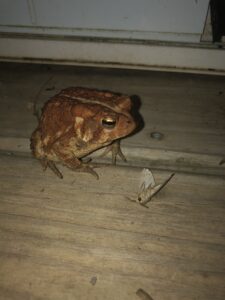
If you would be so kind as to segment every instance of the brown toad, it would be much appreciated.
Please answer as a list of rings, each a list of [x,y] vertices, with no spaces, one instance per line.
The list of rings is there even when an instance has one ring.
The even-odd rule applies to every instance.
[[[115,93],[79,87],[71,87],[63,90],[58,94],[53,97],[44,105],[37,129],[33,133],[31,137],[31,147],[33,155],[42,163],[44,169],[51,168],[56,175],[62,178],[62,174],[54,164],[59,162],[74,170],[89,172],[98,177],[97,173],[93,169],[88,163],[85,163],[80,159],[100,148],[107,146],[105,153],[112,151],[113,164],[115,163],[117,154],[124,160],[126,160],[121,151],[119,142],[121,138],[130,134],[136,127],[136,123],[131,114],[131,110],[132,102],[129,96]]]

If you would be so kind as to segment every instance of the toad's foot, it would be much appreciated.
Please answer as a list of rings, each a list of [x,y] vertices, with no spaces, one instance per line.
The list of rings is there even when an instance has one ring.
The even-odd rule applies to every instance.
[[[70,159],[65,161],[64,164],[69,168],[74,171],[81,172],[86,172],[91,174],[97,179],[99,179],[98,173],[94,171],[94,168],[97,168],[97,166],[91,166],[90,164],[81,162],[81,161],[76,158],[72,159]],[[54,175],[55,173],[60,179],[64,178],[62,174],[56,166],[54,162],[46,159],[45,159],[40,160],[44,172],[48,167],[53,171]]]
[[[117,140],[111,144],[110,145],[106,147],[105,151],[100,155],[100,157],[104,157],[105,156],[110,152],[112,152],[112,162],[115,166],[116,162],[117,155],[124,161],[126,162],[127,161],[124,155],[121,150],[120,144],[120,140]]]
[[[43,170],[44,172],[47,168],[48,166],[61,180],[63,177],[63,176],[61,172],[59,171],[54,162],[46,159],[44,159],[40,160],[40,161],[43,168]]]
[[[99,177],[98,173],[93,169],[98,167],[99,166],[95,166],[88,164],[84,163],[83,162],[80,166],[75,169],[73,169],[74,171],[83,172],[89,173],[94,176],[98,181]]]
[[[97,179],[99,179],[98,173],[94,171],[94,168],[97,168],[97,166],[91,165],[89,163],[83,162],[80,160],[76,158],[71,158],[73,159],[68,159],[65,161],[64,162],[66,166],[74,171],[80,172],[84,172],[89,173],[95,177]]]

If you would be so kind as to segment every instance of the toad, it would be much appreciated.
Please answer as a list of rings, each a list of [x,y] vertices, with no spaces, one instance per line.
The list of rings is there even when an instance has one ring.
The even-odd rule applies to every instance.
[[[126,95],[111,92],[79,87],[70,87],[63,90],[46,102],[42,110],[38,125],[31,137],[31,149],[34,156],[41,161],[44,171],[48,166],[59,178],[63,178],[62,174],[57,168],[55,163],[60,163],[75,171],[82,171],[91,173],[98,178],[98,176],[89,162],[81,161],[84,157],[96,150],[106,146],[105,154],[112,151],[112,160],[115,165],[117,155],[126,160],[120,148],[120,139],[132,133],[136,127],[136,123],[131,113],[132,101],[130,97]]]

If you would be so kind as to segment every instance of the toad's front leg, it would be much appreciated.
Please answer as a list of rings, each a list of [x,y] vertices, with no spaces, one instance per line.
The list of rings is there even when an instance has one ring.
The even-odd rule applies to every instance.
[[[104,152],[100,155],[100,157],[104,157],[105,156],[110,152],[112,152],[112,162],[115,166],[116,163],[117,155],[124,161],[126,162],[126,159],[123,153],[122,152],[120,144],[120,140],[117,140],[115,141],[111,144],[105,148]]]
[[[40,161],[43,168],[43,170],[44,172],[47,168],[48,166],[61,180],[63,177],[63,175],[62,174],[56,166],[54,162],[50,160],[46,159],[41,159]]]

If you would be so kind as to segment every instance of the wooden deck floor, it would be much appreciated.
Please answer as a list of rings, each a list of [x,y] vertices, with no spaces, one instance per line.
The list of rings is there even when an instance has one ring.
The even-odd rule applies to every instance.
[[[141,287],[155,300],[225,299],[225,167],[218,164],[225,155],[225,78],[217,77],[150,72],[61,67],[54,67],[2,64],[0,70],[0,272],[0,299],[66,299],[131,300],[140,299],[136,292]],[[39,163],[30,156],[28,139],[36,123],[31,111],[32,102],[37,101],[39,105],[58,90],[71,85],[81,85],[113,90],[139,95],[142,101],[141,112],[145,122],[143,130],[122,142],[129,161],[127,165],[122,164],[116,167],[103,163],[98,170],[100,181],[88,174],[77,174],[61,166],[65,178],[61,180],[48,170],[44,174]],[[157,181],[161,182],[175,169],[176,174],[169,184],[150,202],[148,209],[128,200],[136,197],[140,174],[143,167],[152,168]],[[157,141],[150,138],[152,130],[164,133],[164,139]],[[38,97],[36,95],[47,80],[49,80]]]

